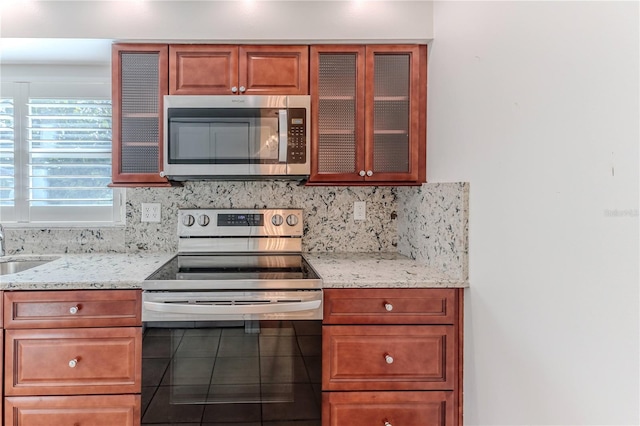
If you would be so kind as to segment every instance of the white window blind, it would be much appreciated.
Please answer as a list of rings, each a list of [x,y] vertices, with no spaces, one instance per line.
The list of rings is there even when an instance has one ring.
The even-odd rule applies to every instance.
[[[0,98],[0,208],[6,207],[10,208],[14,207],[15,202],[14,198],[15,194],[14,188],[15,184],[14,175],[14,107],[12,98]]]
[[[2,196],[0,207],[3,221],[30,222],[117,222],[121,220],[119,191],[107,187],[111,180],[111,103],[109,93],[104,91],[104,85],[63,83],[48,84],[40,83],[15,83],[12,98],[3,98],[1,114],[1,161],[0,189]],[[14,106],[12,120],[10,109]]]

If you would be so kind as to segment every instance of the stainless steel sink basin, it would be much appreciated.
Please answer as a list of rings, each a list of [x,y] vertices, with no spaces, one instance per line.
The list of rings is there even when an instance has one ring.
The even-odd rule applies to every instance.
[[[17,259],[5,261],[4,262],[0,260],[0,275],[4,275],[16,273],[24,271],[50,262],[56,259],[41,259],[37,260]]]

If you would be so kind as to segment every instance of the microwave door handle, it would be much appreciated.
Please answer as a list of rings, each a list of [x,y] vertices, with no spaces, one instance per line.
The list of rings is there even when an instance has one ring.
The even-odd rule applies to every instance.
[[[278,159],[280,163],[286,163],[287,159],[287,152],[288,120],[288,115],[286,109],[280,109],[279,112],[279,159]]]

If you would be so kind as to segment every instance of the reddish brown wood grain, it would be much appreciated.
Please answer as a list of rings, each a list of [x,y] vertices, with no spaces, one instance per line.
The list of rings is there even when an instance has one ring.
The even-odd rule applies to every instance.
[[[141,326],[141,290],[71,290],[49,291],[21,291],[4,293],[4,325],[5,329],[30,328],[101,327]],[[70,311],[74,307],[78,310],[75,314]]]
[[[36,425],[59,426],[81,425],[104,426],[139,426],[141,421],[141,402],[140,395],[112,395],[86,396],[14,397],[9,397],[5,399],[6,414],[4,418],[4,424],[8,426],[27,426]]]

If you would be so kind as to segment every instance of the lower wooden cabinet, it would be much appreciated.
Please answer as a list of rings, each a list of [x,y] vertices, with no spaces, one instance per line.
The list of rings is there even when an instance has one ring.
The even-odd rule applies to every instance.
[[[5,397],[5,426],[140,426],[141,395],[101,395],[99,396],[45,396]]]
[[[432,392],[323,392],[323,426],[369,426],[373,425],[386,426],[444,426],[454,424],[454,397],[453,392],[436,391]]]
[[[322,426],[328,426],[462,426],[462,289],[389,289],[325,289],[322,346],[323,353],[322,378]]]
[[[4,387],[4,426],[139,426],[141,419],[141,373],[142,351],[141,290],[66,290],[62,291],[5,291],[3,296],[4,324]]]

